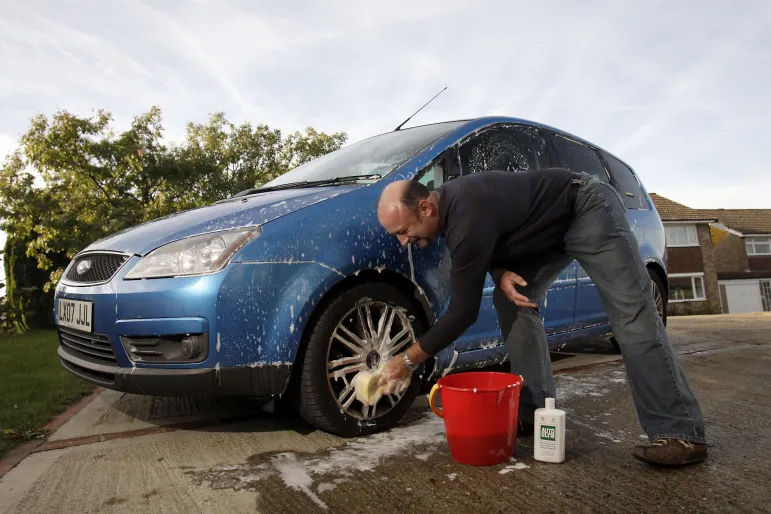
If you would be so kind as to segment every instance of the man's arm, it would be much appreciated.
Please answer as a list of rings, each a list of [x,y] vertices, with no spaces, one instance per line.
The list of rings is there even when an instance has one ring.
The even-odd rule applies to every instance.
[[[497,238],[497,233],[492,229],[480,227],[476,230],[462,230],[457,232],[458,239],[454,238],[447,243],[452,255],[451,288],[450,306],[447,313],[422,337],[403,353],[411,363],[418,365],[437,353],[461,336],[476,320],[479,312],[484,284],[490,260]],[[382,372],[380,382],[386,385],[385,394],[391,394],[404,387],[405,381],[410,374],[402,355],[398,355],[391,359]],[[478,223],[479,218],[469,217],[474,222]]]
[[[464,222],[453,229],[447,240],[447,245],[451,255],[450,294],[450,305],[445,315],[420,338],[419,346],[424,355],[434,355],[460,337],[476,320],[478,316],[486,277],[497,240],[497,231],[492,223],[483,223],[480,214],[472,211],[461,218]],[[420,355],[416,350],[411,350],[413,354]]]

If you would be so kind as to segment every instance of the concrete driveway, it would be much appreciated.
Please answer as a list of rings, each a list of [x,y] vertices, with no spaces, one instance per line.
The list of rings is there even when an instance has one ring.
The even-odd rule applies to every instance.
[[[620,357],[608,343],[568,348],[554,357],[559,399],[567,412],[567,461],[563,464],[546,464],[532,460],[532,439],[520,439],[513,462],[492,467],[466,467],[451,460],[445,440],[443,422],[429,411],[423,395],[397,429],[365,438],[346,440],[310,429],[291,413],[266,413],[249,401],[152,398],[103,392],[51,436],[49,440],[0,479],[0,513],[181,512],[461,512],[768,512],[771,434],[769,387],[771,380],[771,314],[672,318],[669,330],[706,416],[711,455],[706,462],[679,470],[655,469],[635,460],[629,450],[644,438],[636,417]]]

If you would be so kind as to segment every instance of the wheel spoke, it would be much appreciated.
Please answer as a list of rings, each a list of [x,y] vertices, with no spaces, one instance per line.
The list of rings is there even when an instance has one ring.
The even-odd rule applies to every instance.
[[[379,402],[379,401],[373,405],[372,408],[372,412],[371,417],[374,418],[376,417],[377,405]]]
[[[396,310],[388,306],[386,306],[380,320],[378,328],[378,339],[381,348],[391,340],[389,336],[396,314]]]
[[[328,374],[329,378],[335,379],[336,380],[349,374],[354,372],[358,372],[367,369],[366,362],[361,362],[359,363],[350,365],[339,369],[333,372]]]
[[[403,340],[395,339],[396,343],[392,347],[390,351],[392,356],[397,354],[403,348],[411,342],[412,338],[408,335]],[[405,329],[400,334],[409,332],[409,329]]]
[[[390,313],[388,316],[388,320],[382,330],[382,332],[378,327],[378,339],[380,343],[380,351],[382,352],[385,348],[385,346],[391,344],[391,328],[394,323],[394,319],[396,316],[396,309],[389,309]],[[386,317],[385,315],[380,319],[381,325]]]
[[[364,305],[364,310],[365,310],[367,326],[369,331],[370,337],[370,342],[373,342],[377,334],[374,326],[371,309],[369,305]]]
[[[388,397],[391,403],[392,407],[395,407],[397,404],[400,398],[394,394],[389,394]]]
[[[364,419],[368,419],[369,417],[370,406],[366,404],[363,404],[362,409],[362,414],[364,418]]]
[[[392,337],[389,336],[387,339],[387,344],[388,344],[390,348],[388,349],[393,349],[394,343],[400,341],[402,337],[410,331],[410,327],[408,326],[403,326],[402,330],[394,336]]]
[[[335,332],[333,337],[342,343],[357,355],[362,355],[366,354],[368,346],[366,342],[361,339],[355,334],[341,324]],[[351,339],[349,340],[343,337],[340,333],[340,330]]]
[[[368,331],[368,327],[363,311],[362,313],[362,308],[357,309],[357,314],[359,325],[361,328],[364,339],[369,343],[371,343],[372,337],[372,332]]]
[[[347,410],[353,402],[355,398],[355,390],[352,382],[347,384],[347,385],[340,394],[338,398],[338,402],[343,408]]]
[[[338,367],[356,363],[360,363],[365,362],[366,357],[363,355],[354,355],[356,356],[347,357],[330,361],[328,364],[328,370],[331,371]]]

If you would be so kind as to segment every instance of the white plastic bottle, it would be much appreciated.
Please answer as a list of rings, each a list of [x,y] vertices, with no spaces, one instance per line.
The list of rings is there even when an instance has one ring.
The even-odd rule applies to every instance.
[[[565,458],[565,411],[560,409],[555,408],[555,398],[546,398],[545,403],[545,408],[540,408],[535,410],[534,445],[534,458],[539,461],[557,463],[562,463]]]

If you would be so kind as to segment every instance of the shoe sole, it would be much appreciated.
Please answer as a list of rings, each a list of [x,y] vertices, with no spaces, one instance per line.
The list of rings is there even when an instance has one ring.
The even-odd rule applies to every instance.
[[[686,460],[675,462],[660,461],[646,458],[645,457],[634,454],[633,455],[635,458],[643,462],[659,467],[678,467],[687,466],[692,464],[696,464],[704,461],[707,457],[706,452],[705,454]]]

